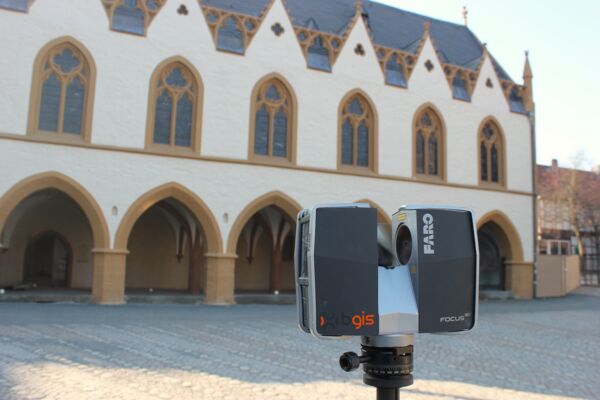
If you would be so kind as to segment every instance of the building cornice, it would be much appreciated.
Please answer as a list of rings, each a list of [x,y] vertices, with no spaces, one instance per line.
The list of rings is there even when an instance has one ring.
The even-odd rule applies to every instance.
[[[362,178],[376,180],[383,180],[410,183],[429,186],[433,188],[441,186],[458,189],[462,189],[486,192],[491,192],[530,197],[535,196],[531,192],[501,188],[455,183],[440,181],[422,180],[418,178],[376,173],[361,173],[360,171],[331,169],[287,164],[278,165],[262,163],[251,160],[209,156],[204,156],[197,154],[185,154],[162,152],[151,149],[142,149],[127,147],[122,147],[81,142],[68,142],[39,137],[4,133],[0,132],[0,140],[24,142],[66,147],[71,147],[92,150],[124,153],[149,156],[184,159],[216,163],[224,163],[251,166],[262,168],[295,170],[299,171]]]

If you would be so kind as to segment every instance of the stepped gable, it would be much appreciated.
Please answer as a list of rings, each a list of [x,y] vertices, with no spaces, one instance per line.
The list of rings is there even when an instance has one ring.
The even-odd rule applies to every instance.
[[[371,30],[374,44],[414,54],[418,51],[424,32],[424,22],[430,22],[430,35],[435,45],[441,62],[459,66],[476,72],[482,59],[484,47],[468,27],[424,16],[372,1],[363,0],[363,13]],[[341,36],[345,34],[354,17],[356,0],[284,0],[285,5],[295,26]],[[263,11],[270,0],[200,0],[201,4],[240,13],[257,16]],[[492,59],[500,79],[512,81],[496,60]]]

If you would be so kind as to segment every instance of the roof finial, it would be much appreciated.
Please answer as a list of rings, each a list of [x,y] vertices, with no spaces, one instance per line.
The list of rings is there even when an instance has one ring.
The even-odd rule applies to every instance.
[[[424,34],[425,34],[429,35],[431,24],[431,22],[429,21],[425,21],[423,24],[424,30]]]
[[[468,16],[469,12],[468,11],[467,6],[463,6],[462,13],[462,14],[464,21],[464,25],[467,26],[468,26]]]
[[[529,59],[529,51],[525,51],[525,63],[523,77],[525,80],[533,78],[532,68],[531,67]]]
[[[355,3],[355,11],[356,15],[361,15],[363,10],[363,5],[362,0],[356,0]]]

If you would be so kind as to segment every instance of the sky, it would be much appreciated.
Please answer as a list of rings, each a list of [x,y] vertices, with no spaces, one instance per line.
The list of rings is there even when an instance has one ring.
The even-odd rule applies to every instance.
[[[600,78],[600,0],[594,0],[423,0],[375,0],[380,2],[435,18],[463,24],[462,9],[466,5],[468,12],[468,26],[482,42],[487,43],[491,53],[517,83],[522,83],[524,52],[529,50],[534,79],[534,99],[536,103],[537,125],[537,160],[539,164],[549,165],[556,158],[561,166],[571,166],[574,160],[584,154],[587,161],[585,168],[600,164]]]

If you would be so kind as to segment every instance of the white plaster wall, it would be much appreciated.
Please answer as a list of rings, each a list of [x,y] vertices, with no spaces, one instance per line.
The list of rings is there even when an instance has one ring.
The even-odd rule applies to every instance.
[[[299,165],[326,168],[337,168],[338,109],[341,99],[350,89],[361,88],[374,101],[379,119],[379,167],[382,174],[412,177],[412,123],[415,110],[428,101],[439,109],[447,128],[447,172],[449,183],[478,184],[476,136],[480,122],[489,115],[496,116],[505,132],[508,162],[508,185],[510,189],[530,191],[531,183],[529,124],[525,116],[510,113],[489,59],[485,63],[471,103],[454,100],[430,40],[426,43],[406,90],[386,86],[362,19],[355,24],[331,74],[308,69],[288,16],[280,0],[275,1],[244,57],[216,51],[212,37],[197,2],[193,0],[169,1],[151,23],[147,38],[110,31],[106,14],[100,1],[61,0],[35,2],[28,15],[0,10],[0,34],[10,39],[3,42],[5,53],[13,56],[0,58],[0,133],[26,134],[32,67],[37,52],[50,40],[66,35],[73,36],[85,45],[93,56],[97,69],[97,77],[92,136],[92,143],[138,148],[144,148],[150,79],[157,65],[169,57],[179,55],[189,60],[200,73],[204,86],[201,153],[207,156],[247,159],[251,90],[260,78],[272,72],[278,72],[289,81],[298,98],[298,140],[297,159]],[[281,37],[276,37],[270,28],[278,21],[286,31]],[[360,42],[366,50],[366,56],[355,55],[354,48]],[[181,16],[176,11],[181,3],[187,6],[190,15]],[[425,60],[431,60],[436,67],[430,73],[424,68]],[[491,91],[483,84],[488,76],[495,82]]]
[[[195,192],[210,208],[218,222],[225,247],[229,232],[238,215],[250,202],[266,193],[277,190],[287,194],[305,208],[319,203],[342,202],[352,202],[361,199],[369,199],[380,205],[389,215],[403,204],[425,203],[430,204],[455,204],[471,208],[479,217],[491,211],[500,210],[507,214],[519,232],[527,260],[531,261],[533,254],[533,221],[531,196],[442,186],[381,179],[249,165],[245,166],[228,162],[215,162],[177,158],[173,159],[150,155],[77,148],[0,139],[3,155],[0,159],[0,170],[12,169],[12,173],[0,178],[0,196],[13,185],[28,176],[47,171],[56,171],[71,177],[85,187],[98,202],[104,214],[113,238],[126,211],[137,199],[150,190],[166,183],[176,182]],[[111,215],[113,205],[119,209],[117,215]],[[228,224],[224,222],[224,213],[229,214]],[[20,165],[19,169],[11,168],[16,164]]]
[[[478,184],[477,129],[484,118],[494,115],[504,131],[507,149],[508,189],[531,192],[531,155],[529,125],[526,117],[510,112],[490,62],[486,60],[471,103],[454,100],[431,41],[427,40],[406,90],[386,86],[363,21],[356,23],[331,73],[306,69],[306,63],[281,0],[276,0],[244,56],[218,52],[196,0],[168,1],[149,27],[148,37],[141,37],[110,31],[107,17],[100,0],[40,1],[34,3],[28,15],[0,10],[0,33],[4,53],[12,56],[0,58],[0,134],[26,135],[33,62],[39,50],[52,39],[67,35],[73,36],[87,47],[96,62],[97,76],[91,143],[139,149],[144,147],[150,78],[158,63],[172,56],[183,56],[198,70],[204,85],[201,155],[233,159],[247,159],[251,92],[257,81],[268,73],[277,72],[289,80],[298,100],[297,162],[301,166],[335,169],[337,164],[338,111],[341,99],[350,90],[360,88],[374,101],[379,119],[379,173],[388,175],[412,177],[412,123],[415,111],[426,102],[431,102],[439,109],[447,129],[447,173],[449,182],[472,185]],[[133,154],[0,140],[0,170],[11,172],[0,175],[0,195],[26,176],[51,170],[62,172],[83,184],[101,204],[113,235],[124,212],[143,193],[163,183],[175,181],[193,190],[206,201],[220,222],[224,241],[237,214],[253,199],[272,190],[282,190],[305,206],[319,202],[346,201],[369,197],[390,212],[403,203],[452,203],[471,207],[480,215],[495,209],[503,210],[518,228],[528,260],[532,258],[532,200],[527,196],[358,177]],[[277,38],[269,28],[278,21],[286,32]],[[355,55],[354,48],[360,42],[367,52],[364,56]],[[181,17],[176,11],[181,3],[187,6],[189,14]],[[430,72],[423,66],[430,59],[436,67]],[[484,85],[488,76],[494,81],[493,90]],[[230,224],[222,223],[224,213],[230,213]],[[120,210],[116,217],[109,212],[114,205]]]

